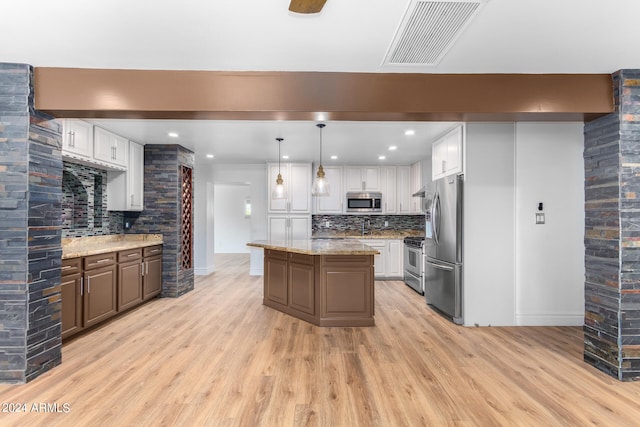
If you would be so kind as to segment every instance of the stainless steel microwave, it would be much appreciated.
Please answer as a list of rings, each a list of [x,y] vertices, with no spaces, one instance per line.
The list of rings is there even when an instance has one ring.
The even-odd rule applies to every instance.
[[[379,192],[348,192],[346,195],[346,212],[359,212],[363,213],[382,212],[382,194]]]

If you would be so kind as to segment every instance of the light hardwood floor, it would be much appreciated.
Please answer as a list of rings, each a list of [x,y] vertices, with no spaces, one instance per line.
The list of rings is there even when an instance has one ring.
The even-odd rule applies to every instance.
[[[217,273],[196,280],[196,290],[178,299],[161,299],[143,306],[63,345],[63,364],[26,385],[0,385],[0,402],[27,404],[27,413],[0,413],[1,426],[314,426],[435,426],[446,425],[477,426],[577,426],[588,425],[629,426],[640,424],[640,383],[620,383],[582,362],[582,330],[574,327],[466,328],[454,325],[428,309],[421,297],[399,281],[376,282],[376,326],[367,328],[319,328],[262,306],[262,278],[248,276],[248,255],[216,256]],[[30,413],[33,403],[69,404],[69,413]]]

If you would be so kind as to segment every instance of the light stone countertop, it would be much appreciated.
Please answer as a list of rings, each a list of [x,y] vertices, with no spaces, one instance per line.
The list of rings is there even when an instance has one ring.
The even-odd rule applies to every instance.
[[[62,238],[62,259],[67,259],[125,250],[145,247],[159,245],[163,244],[163,238],[161,234],[125,234],[121,235],[114,235],[96,236],[72,238]]]
[[[375,255],[380,253],[377,250],[355,239],[345,239],[331,238],[329,239],[313,239],[307,240],[277,241],[259,240],[252,242],[246,244],[248,246],[294,253],[313,255]]]

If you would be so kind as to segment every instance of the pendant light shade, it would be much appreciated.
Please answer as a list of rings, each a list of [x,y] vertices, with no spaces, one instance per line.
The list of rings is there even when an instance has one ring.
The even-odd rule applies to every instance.
[[[273,189],[271,196],[272,199],[286,199],[287,196],[283,180],[280,169],[280,165],[281,153],[280,154],[281,143],[283,140],[283,138],[275,138],[278,142],[278,173],[276,181],[276,185]]]
[[[322,123],[315,124],[320,130],[320,155],[318,168],[315,180],[314,180],[312,188],[312,196],[329,196],[330,192],[330,187],[328,182],[325,177],[325,173],[322,164],[322,130],[326,125]]]

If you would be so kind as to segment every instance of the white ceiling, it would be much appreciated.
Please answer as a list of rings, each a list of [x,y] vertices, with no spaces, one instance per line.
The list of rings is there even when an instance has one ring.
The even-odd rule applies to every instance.
[[[640,0],[488,0],[439,63],[432,66],[384,65],[385,56],[412,0],[328,0],[321,14],[307,16],[288,13],[289,0],[156,0],[152,1],[108,0],[12,0],[2,4],[2,42],[0,46],[0,62],[28,63],[37,67],[215,70],[378,72],[457,73],[610,73],[623,68],[640,69],[640,52],[636,47]],[[277,143],[261,145],[279,136],[285,138],[283,149],[292,150],[292,156],[308,158],[313,151],[297,151],[305,144],[317,151],[317,131],[311,122],[178,122],[102,121],[103,125],[130,138],[150,143],[167,142],[166,133],[173,130],[181,134],[177,142],[194,149],[199,157],[210,151],[219,159],[250,161],[275,156],[268,151]],[[398,144],[397,157],[417,148],[410,145],[419,139],[426,140],[443,130],[442,124],[354,123],[331,122],[326,130],[326,154],[341,147],[343,160],[379,155],[387,145]],[[421,129],[410,143],[401,133],[405,127]]]

